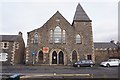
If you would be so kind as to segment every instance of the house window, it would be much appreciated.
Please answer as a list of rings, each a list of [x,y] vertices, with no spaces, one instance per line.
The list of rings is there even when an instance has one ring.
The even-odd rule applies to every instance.
[[[66,32],[67,31],[63,30],[62,38],[62,42],[65,43],[66,43]]]
[[[34,36],[34,44],[38,44],[38,35],[37,32]]]
[[[54,43],[61,43],[61,28],[58,26],[57,26],[54,31]]]
[[[7,42],[3,42],[3,49],[8,49],[9,43]]]
[[[7,61],[8,59],[7,60],[8,56],[8,53],[0,53],[0,61]]]
[[[50,30],[50,43],[53,43],[53,30]]]
[[[81,38],[79,34],[77,35],[76,36],[76,43],[81,43]]]

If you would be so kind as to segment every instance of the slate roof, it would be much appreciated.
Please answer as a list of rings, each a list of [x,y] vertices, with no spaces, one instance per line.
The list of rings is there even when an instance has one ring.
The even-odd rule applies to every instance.
[[[91,23],[91,21],[86,13],[80,4],[78,4],[76,10],[73,20],[74,21],[90,21]]]
[[[117,44],[119,47],[120,49],[120,40]]]
[[[99,48],[97,49],[103,48],[101,49],[110,48],[116,48],[118,47],[114,44],[109,42],[97,42],[99,43],[95,42],[94,44],[94,48]]]
[[[1,40],[0,38],[0,40],[3,41],[14,41],[21,36],[17,35],[0,35]]]

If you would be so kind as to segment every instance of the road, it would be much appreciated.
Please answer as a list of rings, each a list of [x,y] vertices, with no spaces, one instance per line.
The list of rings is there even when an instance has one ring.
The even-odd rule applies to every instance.
[[[17,74],[26,75],[21,77],[22,78],[38,78],[43,77],[41,78],[45,77],[43,78],[50,77],[71,77],[86,78],[120,78],[120,67],[108,67],[110,68],[106,67],[95,66],[93,67],[80,67],[80,68],[69,66],[3,66],[2,69],[2,74],[5,75],[11,75],[17,73]]]

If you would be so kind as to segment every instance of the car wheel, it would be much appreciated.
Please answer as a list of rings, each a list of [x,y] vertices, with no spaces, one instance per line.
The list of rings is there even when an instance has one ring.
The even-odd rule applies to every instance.
[[[80,65],[77,65],[77,67],[80,67]]]
[[[110,65],[108,64],[105,66],[110,67]]]
[[[93,67],[93,65],[90,65],[90,67]]]

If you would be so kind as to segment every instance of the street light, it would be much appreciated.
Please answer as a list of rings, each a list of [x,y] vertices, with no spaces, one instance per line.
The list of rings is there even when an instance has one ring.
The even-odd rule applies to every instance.
[[[32,51],[32,64],[35,64],[35,60],[34,59],[35,55],[35,51]]]

